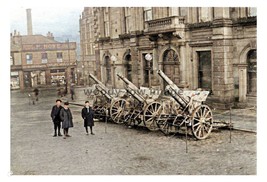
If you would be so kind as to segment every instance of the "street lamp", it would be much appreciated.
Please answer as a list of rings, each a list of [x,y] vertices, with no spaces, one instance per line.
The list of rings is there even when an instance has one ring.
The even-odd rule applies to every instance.
[[[148,77],[148,84],[150,85],[148,85],[150,89],[151,85],[151,81],[150,78],[151,80],[150,76],[150,72],[151,66],[150,68],[150,63],[153,58],[151,54],[147,53],[145,56],[145,60],[147,61]]]
[[[82,65],[82,71],[83,83],[85,87],[85,83],[84,70],[84,65]]]
[[[116,56],[112,55],[111,58],[112,63],[113,61],[113,87],[115,90],[116,85],[115,84],[115,63],[117,60]]]

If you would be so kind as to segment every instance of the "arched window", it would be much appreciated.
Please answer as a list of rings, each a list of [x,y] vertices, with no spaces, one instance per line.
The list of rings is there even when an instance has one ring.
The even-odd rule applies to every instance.
[[[104,60],[104,64],[106,71],[106,84],[111,84],[111,67],[110,60],[109,56],[106,56]]]
[[[257,87],[256,82],[257,84],[257,52],[256,50],[252,50],[248,52],[247,59],[248,68],[247,69],[248,73],[247,89],[247,93],[250,95],[256,96]]]
[[[163,61],[166,62],[174,61],[178,61],[178,56],[174,50],[170,49],[170,50],[165,51],[163,57]]]
[[[163,70],[166,75],[176,84],[179,84],[180,71],[179,68],[179,60],[178,55],[173,49],[169,49],[165,51],[163,55]],[[166,85],[166,83],[165,82],[164,85],[164,89]]]
[[[126,54],[125,61],[125,74],[128,80],[131,81],[132,81],[132,67],[131,60],[131,56],[129,53],[127,56]]]

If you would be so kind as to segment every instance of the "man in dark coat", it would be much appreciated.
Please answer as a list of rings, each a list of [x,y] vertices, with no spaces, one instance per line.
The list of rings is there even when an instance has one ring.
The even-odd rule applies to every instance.
[[[70,91],[72,101],[73,99],[74,101],[74,94],[75,96],[74,88],[74,84],[71,84]]]
[[[89,101],[85,101],[85,107],[82,109],[81,114],[81,115],[84,120],[84,126],[86,130],[86,134],[88,135],[88,125],[90,128],[91,134],[94,135],[92,128],[94,126],[94,122],[93,118],[94,116],[94,112],[91,106],[90,105]]]
[[[62,121],[62,126],[64,133],[64,137],[62,138],[66,139],[66,137],[71,137],[68,133],[70,127],[73,127],[73,123],[72,118],[73,120],[72,114],[68,106],[70,105],[68,104],[70,103],[66,102],[65,101],[64,106],[60,111],[60,118]]]
[[[38,101],[39,90],[40,89],[36,88],[33,90],[36,101]]]
[[[58,131],[58,136],[62,136],[60,132],[61,122],[60,115],[60,111],[63,107],[61,106],[61,102],[63,102],[59,99],[56,100],[56,105],[53,106],[51,112],[51,117],[54,124],[54,136],[52,137],[56,137],[57,135],[57,129]]]

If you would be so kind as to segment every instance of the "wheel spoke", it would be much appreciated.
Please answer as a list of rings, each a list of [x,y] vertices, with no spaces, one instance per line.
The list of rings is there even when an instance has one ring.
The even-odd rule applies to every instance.
[[[199,127],[196,133],[197,133],[197,134],[200,138],[201,129],[200,124]]]
[[[199,113],[199,111],[198,112],[197,110],[196,115],[199,119],[201,117]]]
[[[194,123],[193,127],[199,126],[201,124],[199,122],[195,124]]]
[[[146,124],[147,123],[153,119],[151,116],[150,118],[146,120]]]
[[[199,124],[195,131],[196,134],[197,132],[200,128],[201,124],[200,126]]]
[[[205,120],[206,122],[212,119],[212,117],[208,117],[210,118],[205,118]]]
[[[194,118],[194,120],[198,121],[199,123],[200,121],[200,119]]]
[[[206,118],[210,112],[209,109],[208,112],[205,112],[207,113],[203,116]]]
[[[146,112],[146,113],[149,112],[152,114],[154,113],[152,111],[148,109]]]
[[[155,113],[157,105],[155,104],[153,104],[153,110]]]

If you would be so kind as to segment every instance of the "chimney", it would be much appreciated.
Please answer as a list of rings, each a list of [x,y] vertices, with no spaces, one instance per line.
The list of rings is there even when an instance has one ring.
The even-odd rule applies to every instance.
[[[26,9],[27,15],[27,35],[32,35],[33,34],[32,29],[32,20],[31,13],[31,9]]]

